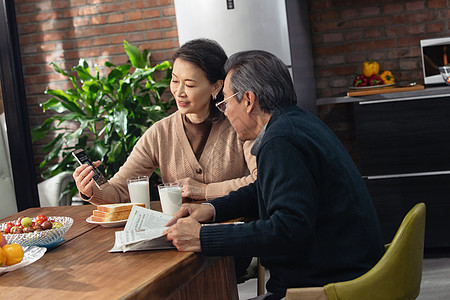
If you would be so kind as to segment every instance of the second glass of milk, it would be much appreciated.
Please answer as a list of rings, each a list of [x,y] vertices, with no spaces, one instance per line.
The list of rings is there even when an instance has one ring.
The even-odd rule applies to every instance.
[[[131,202],[134,203],[144,203],[146,208],[150,208],[150,200],[149,181],[149,177],[147,176],[141,176],[139,177],[138,177],[127,179],[128,188]]]
[[[181,183],[165,183],[160,185],[159,183],[158,188],[162,210],[164,214],[170,215],[174,215],[182,205]]]

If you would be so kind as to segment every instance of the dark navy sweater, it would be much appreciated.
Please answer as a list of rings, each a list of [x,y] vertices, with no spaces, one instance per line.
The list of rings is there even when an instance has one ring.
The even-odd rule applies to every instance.
[[[283,295],[288,287],[302,287],[321,286],[331,282],[353,279],[364,273],[374,266],[384,252],[381,231],[373,204],[361,176],[346,150],[331,130],[315,116],[295,106],[291,106],[275,111],[269,122],[257,153],[258,176],[255,182],[225,196],[211,201],[216,210],[216,221],[219,222],[243,216],[256,217],[256,221],[238,225],[205,226],[201,228],[200,236],[202,252],[207,255],[216,256],[250,256],[261,257],[262,264],[270,270],[270,279],[266,290]]]

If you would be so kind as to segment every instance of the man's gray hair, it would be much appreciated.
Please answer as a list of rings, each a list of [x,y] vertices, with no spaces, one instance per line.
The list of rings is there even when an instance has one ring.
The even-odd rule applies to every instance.
[[[274,55],[268,52],[260,50],[254,50],[240,52],[233,54],[227,61],[224,68],[227,73],[233,70],[233,73],[230,78],[230,87],[233,93],[238,93],[235,99],[241,100],[245,91],[250,91],[254,92],[259,102],[261,109],[267,113],[271,113],[281,107],[292,105],[296,105],[297,99],[292,79],[288,69],[282,61]]]

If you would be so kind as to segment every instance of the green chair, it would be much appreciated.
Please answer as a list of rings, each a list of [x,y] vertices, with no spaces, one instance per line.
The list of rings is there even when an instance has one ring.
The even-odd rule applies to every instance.
[[[374,267],[366,273],[355,279],[347,281],[328,284],[322,287],[300,288],[293,288],[287,289],[286,300],[293,300],[297,299],[306,300],[409,300],[416,299],[419,295],[422,276],[422,267],[424,244],[426,207],[424,203],[419,203],[414,206],[405,217],[391,243],[386,246],[386,252]]]

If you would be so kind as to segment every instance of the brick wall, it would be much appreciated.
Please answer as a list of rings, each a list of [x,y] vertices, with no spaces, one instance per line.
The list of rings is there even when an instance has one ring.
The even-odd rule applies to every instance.
[[[351,85],[356,74],[361,73],[362,63],[373,58],[380,63],[380,70],[391,70],[396,77],[398,81],[414,81],[418,83],[423,83],[423,77],[420,44],[421,39],[450,36],[450,0],[424,0],[410,1],[388,0],[367,1],[355,0],[312,0],[310,6],[310,14],[317,94],[318,98],[345,94],[347,87]],[[352,156],[354,160],[358,165],[358,153],[355,143],[355,136],[352,106],[348,104],[318,106],[318,115],[336,133]]]
[[[450,36],[449,20],[450,16],[450,5],[448,0],[425,0],[413,1],[383,0],[371,1],[339,0],[313,0],[310,6],[310,13],[316,80],[317,94],[319,98],[335,95],[346,91],[357,74],[361,72],[362,63],[373,58],[380,63],[380,70],[391,70],[396,77],[398,81],[412,81],[423,83],[420,43],[421,39]]]
[[[63,88],[68,86],[56,72],[47,64],[53,60],[68,70],[78,62],[78,58],[83,57],[91,64],[96,63],[100,65],[107,61],[122,64],[127,58],[123,50],[123,40],[152,51],[153,59],[157,62],[168,59],[178,46],[175,13],[173,0],[16,0],[16,10],[30,122],[33,127],[41,123],[46,118],[38,104],[49,99],[43,93],[48,85],[53,88]],[[356,74],[360,72],[363,61],[373,58],[379,62],[382,70],[389,69],[402,81],[422,82],[422,72],[419,43],[420,39],[449,36],[450,0],[409,1],[389,0],[365,1],[357,0],[312,0],[310,4],[310,13],[317,93],[318,98],[344,93]],[[351,105],[340,104],[319,107],[318,114],[339,136],[351,154],[356,154]],[[34,144],[34,151],[37,165],[42,159],[39,144]]]
[[[56,1],[46,0],[15,0],[16,13],[20,43],[24,78],[25,83],[30,124],[33,127],[41,124],[46,117],[39,105],[50,98],[43,93],[47,87],[55,89],[68,88],[69,84],[63,77],[54,71],[49,62],[55,62],[68,72],[73,66],[78,64],[78,59],[82,57],[86,59],[91,66],[95,63],[102,67],[107,60],[113,63],[125,63],[128,58],[123,48],[123,41],[126,40],[131,44],[151,51],[153,64],[170,59],[172,54],[178,47],[178,38],[173,0],[60,0]],[[42,161],[43,155],[40,149],[43,144],[38,142],[33,145],[36,162],[36,167]]]

